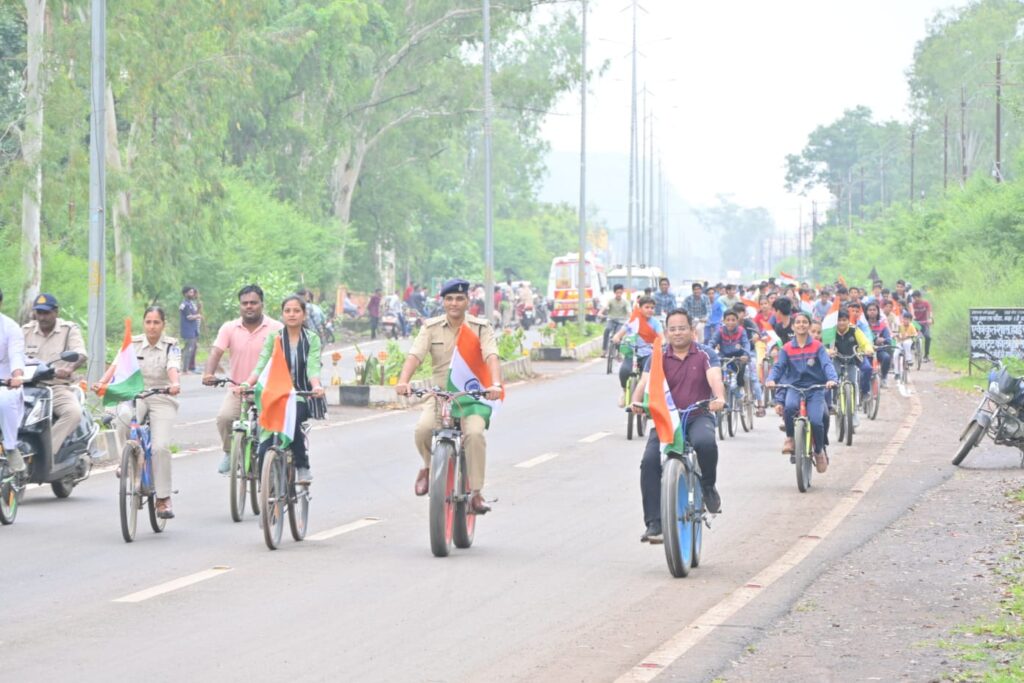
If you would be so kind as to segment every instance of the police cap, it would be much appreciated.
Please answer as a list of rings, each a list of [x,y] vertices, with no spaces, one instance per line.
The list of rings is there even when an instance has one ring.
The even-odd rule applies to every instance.
[[[458,278],[453,278],[444,283],[440,291],[440,296],[443,297],[449,294],[468,294],[470,283],[466,280]]]
[[[44,293],[37,296],[33,303],[33,309],[41,311],[51,311],[58,308],[58,303],[56,299],[52,294]]]

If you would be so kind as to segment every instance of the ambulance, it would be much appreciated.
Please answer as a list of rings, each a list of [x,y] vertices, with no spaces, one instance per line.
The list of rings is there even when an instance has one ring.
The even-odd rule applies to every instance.
[[[578,253],[574,252],[553,258],[550,269],[547,296],[551,319],[557,321],[575,320],[578,308],[578,275],[580,262]],[[601,301],[608,289],[604,266],[596,256],[588,252],[584,258],[584,282],[587,319],[594,319],[598,313]]]

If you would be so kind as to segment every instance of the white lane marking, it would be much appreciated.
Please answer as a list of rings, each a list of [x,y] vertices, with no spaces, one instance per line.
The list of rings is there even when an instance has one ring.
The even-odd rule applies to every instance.
[[[844,520],[882,475],[906,441],[921,412],[920,401],[916,395],[911,395],[911,409],[879,457],[829,513],[821,519],[814,528],[795,542],[785,554],[711,608],[665,642],[636,665],[617,679],[616,683],[647,681],[654,679],[713,631],[717,627],[724,624],[741,609],[763,593],[765,589],[799,564]]]
[[[375,517],[366,517],[359,520],[317,533],[307,537],[307,540],[316,541],[323,541],[347,533],[380,523],[382,519]]]
[[[560,455],[554,452],[549,452],[516,464],[515,467],[520,468],[530,468],[556,458]]]
[[[578,441],[581,443],[593,443],[611,435],[611,432],[601,431],[583,438]]]
[[[215,422],[214,417],[209,419],[205,419],[183,423],[178,423],[173,426],[177,427],[187,427],[200,425],[205,424],[209,424]]]
[[[232,571],[231,567],[223,566],[215,566],[215,567],[167,582],[113,600],[113,602],[128,603],[136,603],[208,580]]]

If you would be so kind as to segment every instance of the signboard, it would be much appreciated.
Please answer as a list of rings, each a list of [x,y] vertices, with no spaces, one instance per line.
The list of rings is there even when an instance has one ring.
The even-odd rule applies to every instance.
[[[1012,357],[1024,358],[1024,308],[971,308],[969,312],[969,341],[971,353],[978,351],[985,351],[998,358]]]

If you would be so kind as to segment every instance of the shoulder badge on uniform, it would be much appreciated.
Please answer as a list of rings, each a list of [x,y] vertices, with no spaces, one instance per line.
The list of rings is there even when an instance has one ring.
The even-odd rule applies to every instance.
[[[431,318],[429,318],[423,323],[427,327],[432,327],[442,323],[446,318],[445,314]]]

